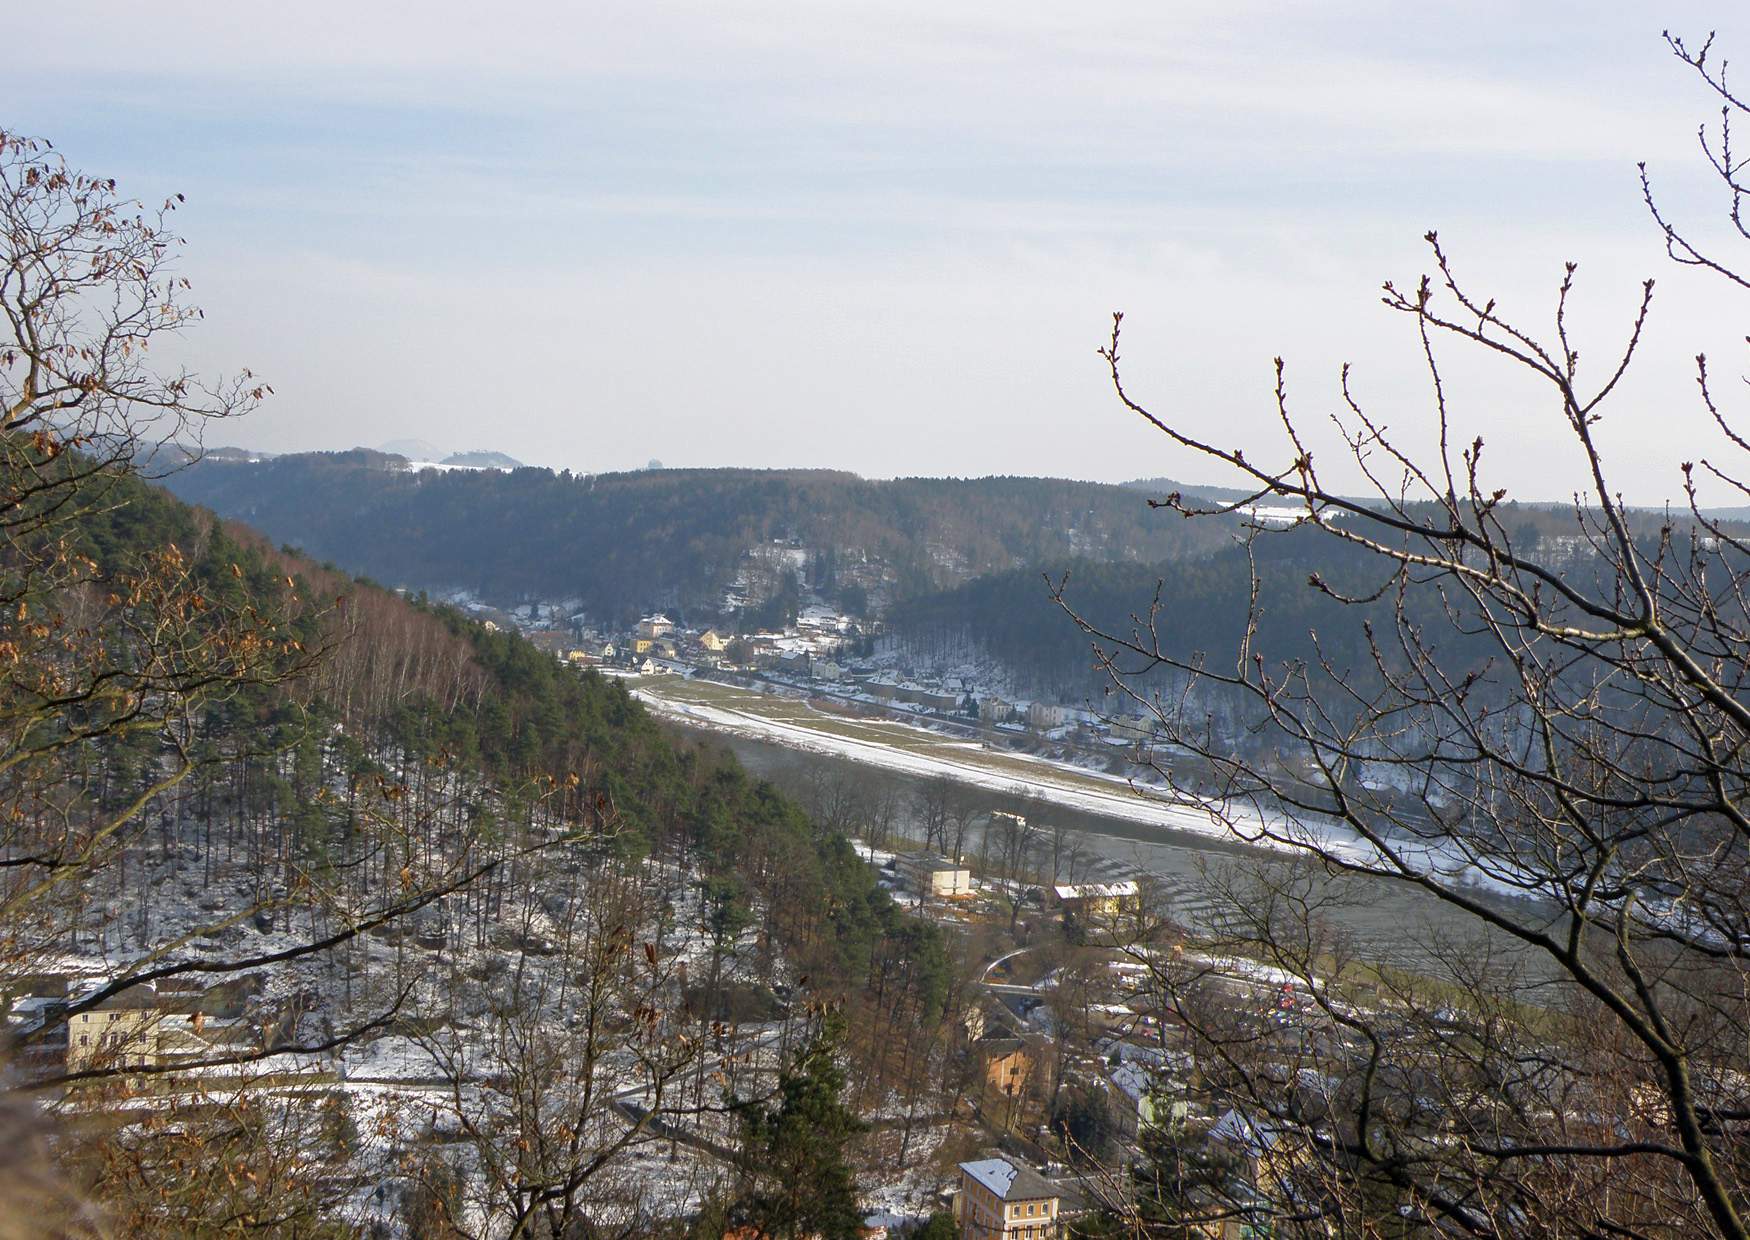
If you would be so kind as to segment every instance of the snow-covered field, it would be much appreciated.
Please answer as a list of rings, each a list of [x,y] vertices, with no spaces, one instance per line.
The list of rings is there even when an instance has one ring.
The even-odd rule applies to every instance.
[[[654,712],[706,729],[756,737],[800,750],[848,758],[869,765],[919,776],[944,775],[959,782],[992,790],[1039,795],[1056,803],[1139,822],[1212,835],[1229,835],[1228,830],[1201,807],[1171,801],[1135,788],[1127,780],[1044,759],[1005,753],[1004,758],[1026,763],[1029,769],[1021,773],[999,770],[977,760],[985,751],[976,742],[958,741],[901,722],[883,722],[882,727],[910,731],[932,743],[930,753],[860,739],[725,706],[680,700],[641,686],[632,693]],[[1079,783],[1098,779],[1112,784],[1110,791],[1074,786],[1063,776],[1074,775]]]
[[[1024,773],[997,769],[976,760],[985,751],[974,743],[949,741],[925,730],[896,722],[882,726],[913,731],[936,743],[928,753],[865,740],[730,707],[679,700],[640,686],[632,693],[654,712],[698,727],[754,737],[805,751],[852,759],[861,763],[918,776],[944,776],[966,784],[995,791],[1025,793],[1058,804],[1131,822],[1266,847],[1287,848],[1285,840],[1267,838],[1265,831],[1294,840],[1301,833],[1361,856],[1364,843],[1335,823],[1303,824],[1282,819],[1270,821],[1244,811],[1230,811],[1231,825],[1205,805],[1165,798],[1117,777],[1041,758],[1005,753],[1003,758],[1026,764]],[[1089,780],[1110,783],[1110,790],[1086,787]]]
[[[1286,853],[1314,847],[1350,862],[1379,864],[1379,854],[1372,844],[1342,822],[1310,816],[1269,816],[1238,804],[1219,807],[1186,799],[1172,799],[1122,778],[1048,759],[1004,752],[1001,767],[982,760],[987,751],[976,744],[951,740],[923,728],[888,720],[879,725],[903,738],[914,732],[921,743],[915,748],[852,736],[825,726],[837,718],[816,712],[822,727],[722,704],[683,699],[651,687],[635,685],[631,692],[654,713],[704,729],[745,736],[915,776],[942,776],[983,789],[1036,796],[1048,802],[1133,823],[1213,840]],[[1455,883],[1517,897],[1524,892],[1438,847],[1407,840],[1398,847],[1407,864]]]

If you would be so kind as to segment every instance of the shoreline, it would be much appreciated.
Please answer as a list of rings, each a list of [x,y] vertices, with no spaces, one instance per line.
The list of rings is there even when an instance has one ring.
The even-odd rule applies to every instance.
[[[1032,795],[1059,806],[1162,831],[1174,837],[1159,842],[1254,851],[1277,857],[1316,860],[1313,848],[1354,864],[1378,864],[1378,853],[1371,844],[1343,824],[1284,818],[1271,820],[1254,810],[1229,810],[1230,824],[1211,807],[1150,793],[1145,787],[1113,776],[1027,755],[1002,753],[1005,760],[1031,769],[1004,773],[984,764],[937,753],[914,752],[892,744],[845,735],[722,704],[678,700],[643,684],[630,684],[631,695],[660,718],[700,730],[771,743],[797,751],[841,759],[921,778],[945,777],[986,791]],[[1534,896],[1503,881],[1424,849],[1430,869],[1452,885],[1516,901],[1534,901]],[[884,719],[874,726],[911,731],[936,746],[979,754],[990,752],[972,742],[956,740],[914,725]],[[1113,784],[1111,791],[1073,786],[1064,776]],[[779,699],[800,706],[824,720],[832,718],[795,699]]]

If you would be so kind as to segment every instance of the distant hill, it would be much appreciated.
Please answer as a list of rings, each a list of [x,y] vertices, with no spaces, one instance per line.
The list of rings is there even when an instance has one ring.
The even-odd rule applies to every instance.
[[[1311,530],[1279,530],[1248,549],[1232,544],[1209,556],[1155,564],[1066,560],[1037,571],[1011,571],[980,577],[940,592],[900,601],[888,618],[893,637],[918,663],[949,668],[963,661],[983,661],[1004,667],[1011,687],[1022,696],[1069,701],[1102,700],[1107,681],[1090,658],[1089,639],[1053,600],[1047,580],[1067,580],[1065,599],[1077,614],[1108,633],[1127,635],[1146,631],[1151,601],[1159,597],[1160,609],[1154,618],[1161,650],[1174,659],[1189,659],[1201,652],[1229,671],[1237,643],[1246,630],[1252,570],[1258,571],[1268,600],[1253,647],[1271,661],[1329,659],[1334,674],[1359,682],[1373,675],[1362,618],[1389,627],[1390,600],[1349,609],[1306,584],[1312,572],[1355,595],[1364,596],[1377,587],[1378,567],[1368,556]]]
[[[1187,498],[1199,497],[1215,502],[1232,502],[1250,498],[1255,492],[1226,487],[1184,483],[1168,478],[1146,478],[1129,481],[1122,484],[1125,488],[1147,492],[1154,498],[1162,498],[1178,492]]]
[[[1205,555],[1156,563],[1069,557],[1032,568],[994,573],[899,601],[887,617],[891,635],[918,661],[945,669],[968,663],[1002,666],[1012,687],[1020,694],[1073,701],[1103,695],[1106,678],[1091,666],[1088,638],[1053,600],[1046,579],[1068,578],[1065,600],[1086,620],[1109,633],[1129,635],[1147,627],[1151,601],[1161,603],[1154,620],[1162,651],[1180,660],[1202,653],[1215,662],[1231,658],[1247,628],[1252,572],[1260,576],[1262,609],[1250,649],[1270,660],[1329,664],[1329,672],[1353,688],[1373,683],[1377,675],[1363,620],[1389,633],[1393,596],[1375,597],[1383,576],[1379,559],[1307,528],[1282,528],[1246,547],[1229,543]],[[1589,541],[1577,533],[1571,505],[1507,503],[1499,515],[1514,544],[1571,578],[1602,590],[1610,572]],[[1480,634],[1455,634],[1431,591],[1411,592],[1412,617],[1425,633],[1437,633],[1455,668],[1488,652]],[[1666,517],[1660,510],[1630,509],[1629,526],[1650,560]],[[1371,601],[1349,607],[1308,584],[1314,573],[1339,594]],[[1743,538],[1742,525],[1728,531]]]
[[[378,450],[387,454],[401,456],[411,461],[440,461],[446,454],[445,450],[427,441],[416,438],[404,438],[388,441],[379,446]]]
[[[208,447],[198,453],[188,453],[191,459],[196,455],[202,456],[206,459],[218,462],[247,463],[271,458],[273,454],[237,447]]]
[[[987,573],[1035,569],[1074,558],[1155,563],[1208,553],[1227,542],[1233,528],[1218,522],[1189,522],[1148,508],[1136,491],[1111,485],[1038,478],[866,480],[849,473],[817,470],[648,470],[588,477],[543,469],[408,471],[398,456],[362,451],[290,455],[257,464],[198,463],[168,481],[179,495],[350,569],[396,585],[432,590],[465,589],[491,600],[574,599],[602,618],[624,617],[652,604],[715,612],[729,589],[764,598],[794,574],[800,585],[858,603],[884,603],[941,590]]]
[[[454,454],[444,457],[438,463],[449,466],[475,468],[500,469],[516,469],[522,467],[522,463],[514,458],[501,452],[486,450],[475,450]]]
[[[876,481],[828,470],[644,470],[593,476],[530,467],[411,470],[400,455],[355,451],[198,462],[167,480],[176,493],[321,558],[392,585],[437,592],[463,590],[495,604],[571,600],[600,620],[626,620],[653,606],[716,623],[731,598],[749,623],[777,623],[806,591],[888,618],[896,639],[946,659],[990,658],[1012,670],[1015,686],[1042,695],[1072,697],[1100,688],[1090,673],[1085,640],[1049,599],[1042,575],[1073,570],[1070,594],[1094,618],[1122,627],[1164,581],[1162,623],[1176,653],[1224,653],[1244,628],[1248,557],[1233,545],[1242,523],[1236,518],[1189,521],[1146,505],[1147,491],[1184,490],[1165,480],[1121,486],[1042,478],[916,478]],[[1288,534],[1260,544],[1258,564],[1274,585],[1261,640],[1282,657],[1312,657],[1306,631],[1319,628],[1325,653],[1343,671],[1366,674],[1359,611],[1338,608],[1304,585],[1312,571],[1365,595],[1376,587],[1377,566],[1355,561],[1330,539]],[[1517,547],[1536,545],[1567,571],[1584,571],[1593,553],[1561,506],[1507,503],[1498,514]],[[1643,537],[1655,537],[1663,517],[1637,511],[1632,522]]]

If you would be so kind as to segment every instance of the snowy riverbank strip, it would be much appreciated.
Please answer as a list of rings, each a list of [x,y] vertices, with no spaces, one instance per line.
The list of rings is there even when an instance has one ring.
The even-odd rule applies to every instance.
[[[1029,768],[1025,772],[999,771],[975,761],[938,753],[917,752],[876,741],[865,740],[728,706],[678,700],[639,685],[631,693],[655,713],[698,728],[771,742],[791,748],[921,777],[943,776],[985,790],[1033,795],[1050,803],[1216,842],[1296,855],[1315,847],[1343,860],[1363,864],[1383,864],[1372,844],[1340,822],[1310,818],[1266,817],[1254,810],[1228,806],[1220,813],[1207,804],[1168,798],[1116,777],[1026,755],[1006,753],[1002,756]],[[1515,899],[1527,898],[1527,891],[1418,841],[1399,845],[1407,861],[1456,885],[1482,889]],[[983,752],[913,725],[889,722],[884,727],[907,728],[940,747]],[[1082,780],[1110,781],[1111,791],[1070,784],[1062,777],[1072,774]]]
[[[655,713],[708,730],[735,734],[920,777],[942,776],[990,791],[1035,795],[1049,802],[1138,824],[1156,826],[1215,840],[1276,849],[1289,849],[1291,844],[1262,837],[1265,821],[1257,815],[1239,816],[1232,827],[1207,806],[1165,798],[1117,778],[1019,754],[1003,756],[1032,768],[1024,772],[998,771],[977,762],[935,753],[922,753],[847,736],[730,707],[677,700],[639,686],[631,692]],[[1359,859],[1366,849],[1365,843],[1332,822],[1312,839]],[[1062,780],[1060,773],[1113,782],[1111,791],[1076,786]],[[1269,823],[1272,832],[1298,839],[1304,827],[1282,820]],[[913,730],[938,745],[962,747],[922,728]],[[1261,838],[1247,838],[1253,824]]]

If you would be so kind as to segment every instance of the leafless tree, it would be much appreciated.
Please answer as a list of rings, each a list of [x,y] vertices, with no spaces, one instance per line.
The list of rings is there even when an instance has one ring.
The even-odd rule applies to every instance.
[[[903,809],[903,794],[897,781],[870,776],[865,785],[865,808],[868,816],[866,826],[868,842],[875,848],[885,849],[891,844],[894,829]]]
[[[125,829],[190,771],[193,718],[204,708],[248,686],[284,680],[311,662],[285,623],[301,602],[287,590],[287,613],[272,614],[220,598],[194,581],[192,548],[167,545],[127,563],[99,565],[90,541],[92,522],[138,499],[138,476],[186,459],[191,433],[208,421],[246,413],[268,390],[252,377],[209,383],[187,372],[160,372],[151,349],[199,315],[173,265],[178,239],[165,229],[176,199],[155,211],[117,195],[114,182],[73,171],[45,144],[0,131],[0,599],[0,818],[0,954],[19,962],[43,947],[42,911],[115,853]],[[94,795],[77,774],[81,754],[122,740],[155,749],[147,777],[121,795]]]
[[[1207,504],[1176,494],[1155,502],[1166,512],[1234,524],[1249,553],[1251,617],[1230,658],[1183,648],[1159,596],[1126,627],[1082,622],[1114,690],[1158,720],[1161,738],[1195,760],[1154,765],[1180,794],[1201,797],[1238,838],[1304,857],[1312,868],[1270,871],[1242,897],[1248,950],[1299,981],[1304,1004],[1288,1022],[1251,1011],[1241,992],[1217,1006],[1190,998],[1217,970],[1151,953],[1158,989],[1196,1035],[1211,1079],[1278,1164],[1269,1178],[1254,1166],[1249,1201],[1213,1207],[1274,1212],[1279,1233],[1399,1234],[1408,1226],[1475,1236],[1746,1236],[1750,1193],[1750,1080],[1743,1068],[1750,1009],[1750,769],[1750,539],[1701,506],[1703,485],[1750,496],[1741,457],[1750,447],[1700,356],[1697,395],[1723,437],[1718,453],[1676,463],[1689,511],[1646,514],[1624,506],[1597,435],[1630,368],[1654,305],[1651,279],[1602,365],[1583,367],[1568,315],[1578,268],[1561,269],[1546,330],[1473,287],[1430,232],[1431,272],[1407,287],[1385,283],[1382,303],[1410,325],[1428,377],[1433,451],[1414,451],[1401,412],[1388,418],[1361,400],[1345,366],[1333,430],[1348,470],[1336,481],[1277,361],[1275,394],[1282,453],[1229,445],[1147,405],[1124,385],[1118,315],[1103,353],[1121,403],[1194,459],[1224,468],[1250,495],[1237,503]],[[1586,470],[1563,532],[1540,527],[1493,482],[1482,438],[1466,430],[1442,371],[1453,347],[1535,380]],[[1479,937],[1435,948],[1414,975],[1371,973],[1330,940],[1315,877],[1334,874],[1414,887]],[[1721,124],[1701,136],[1741,238],[1742,160],[1732,149],[1732,123],[1750,108],[1728,89],[1725,65],[1671,37],[1670,48],[1721,100]],[[1690,239],[1662,210],[1647,181],[1647,201],[1672,257],[1750,288],[1728,259]],[[1295,572],[1307,598],[1339,616],[1316,633],[1282,635]],[[1217,702],[1268,739],[1245,755],[1208,721]],[[1144,1233],[1181,1235],[1179,1215],[1135,1207],[1130,1220]],[[1257,503],[1293,507],[1299,521],[1283,529],[1253,517]],[[1075,615],[1072,583],[1056,596]]]
[[[1041,832],[1036,819],[997,810],[989,816],[985,830],[986,877],[995,879],[1002,900],[1009,912],[1009,932],[1013,934],[1022,908],[1038,880],[1038,867],[1034,854]]]
[[[923,781],[914,796],[913,813],[923,829],[923,843],[925,848],[946,853],[949,822],[955,800],[955,788],[952,781],[942,775]]]
[[[167,343],[200,315],[174,265],[180,240],[167,228],[179,197],[152,208],[120,195],[113,181],[73,171],[47,143],[0,132],[0,1008],[64,955],[108,955],[108,973],[61,1008],[60,1019],[7,1028],[4,1051],[30,1068],[3,1084],[69,1100],[68,1110],[103,1110],[109,1095],[149,1090],[166,1104],[119,1115],[114,1129],[72,1122],[60,1132],[61,1165],[87,1175],[127,1226],[195,1235],[274,1227],[309,1235],[347,1185],[313,1143],[331,1126],[324,1107],[243,1085],[273,1054],[327,1054],[394,1021],[410,989],[401,977],[371,991],[370,1002],[314,1017],[299,996],[245,1014],[272,1023],[272,1035],[169,1055],[141,1047],[60,1064],[42,1052],[65,1023],[136,987],[214,984],[254,970],[334,970],[363,937],[474,891],[481,881],[601,825],[576,807],[578,778],[490,790],[493,801],[572,806],[482,839],[460,809],[467,800],[441,754],[367,763],[335,780],[345,739],[311,722],[317,690],[348,725],[419,693],[454,709],[480,690],[464,640],[369,589],[364,607],[345,612],[334,588],[310,589],[305,568],[198,515],[181,514],[144,484],[198,456],[204,424],[249,412],[269,391],[250,375],[218,380],[163,365]],[[169,901],[149,878],[182,879],[173,858],[204,810],[208,903]],[[230,798],[241,844],[223,884],[214,884],[212,827],[220,769],[240,776]],[[294,722],[284,743],[241,721],[265,702]],[[341,864],[298,834],[344,821]],[[168,926],[152,918],[160,902],[185,915]],[[250,946],[251,927],[289,936]]]
[[[556,909],[553,943],[539,942],[502,975],[458,979],[457,1015],[418,1037],[448,1087],[441,1121],[465,1136],[470,1164],[458,1177],[461,1200],[471,1206],[446,1221],[455,1234],[500,1237],[640,1234],[650,1226],[652,1204],[645,1201],[644,1186],[624,1175],[624,1152],[659,1139],[653,1126],[677,1109],[682,1077],[700,1057],[701,1044],[680,1009],[673,959],[638,934],[651,918],[637,868],[607,864],[573,894],[545,884],[539,894]]]

